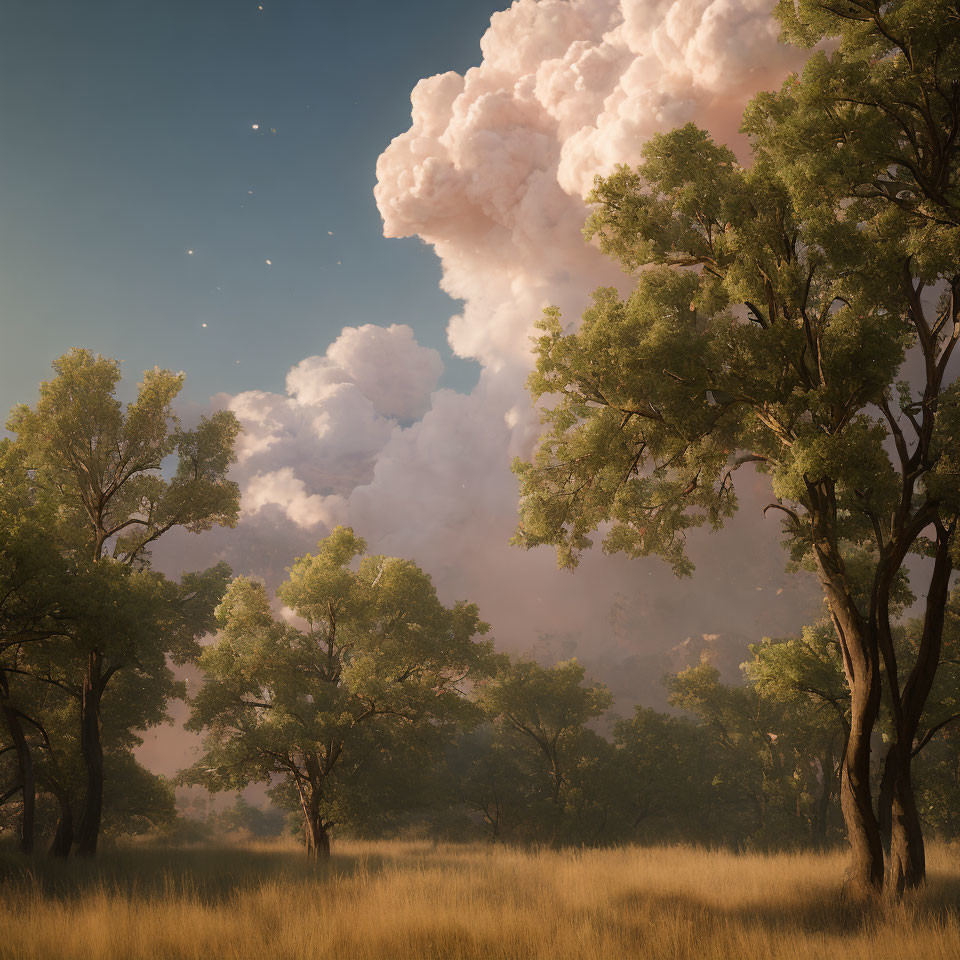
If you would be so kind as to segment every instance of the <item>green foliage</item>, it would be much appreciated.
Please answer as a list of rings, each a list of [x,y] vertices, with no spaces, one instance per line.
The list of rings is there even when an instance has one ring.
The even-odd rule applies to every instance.
[[[183,430],[172,408],[185,376],[156,368],[145,373],[136,399],[124,409],[115,394],[121,375],[119,363],[77,348],[54,362],[55,379],[41,384],[39,401],[34,408],[22,405],[14,409],[7,424],[36,483],[59,491],[64,532],[76,547],[99,559],[110,543],[112,556],[126,562],[144,562],[149,545],[176,525],[198,533],[216,524],[234,526],[239,510],[238,486],[225,478],[227,468],[236,460],[232,448],[241,427],[233,414],[224,410],[202,419],[197,429]],[[162,474],[167,457],[177,456],[176,470],[168,481]]]
[[[915,335],[904,313],[904,294],[896,289],[903,250],[871,223],[801,217],[778,169],[762,157],[746,171],[704,133],[689,126],[649,141],[640,167],[598,182],[587,233],[630,269],[642,266],[633,295],[622,301],[614,290],[599,290],[576,332],[565,332],[556,311],[547,311],[536,346],[537,366],[529,381],[533,398],[551,397],[541,416],[546,427],[533,462],[515,464],[521,483],[521,524],[515,541],[523,546],[554,543],[562,565],[573,566],[596,528],[606,526],[604,549],[635,555],[661,554],[682,574],[691,570],[683,547],[690,527],[721,525],[736,509],[733,474],[747,462],[771,474],[775,494],[797,512],[811,514],[811,489],[827,484],[835,498],[843,537],[855,542],[873,535],[872,517],[893,510],[899,493],[898,479],[885,447],[890,429],[868,413],[890,388]],[[811,548],[812,521],[797,517],[787,530],[800,553]]]
[[[720,683],[718,671],[706,662],[667,679],[672,703],[694,715],[718,749],[713,785],[721,812],[720,828],[730,836],[765,846],[828,842],[834,838],[838,816],[838,766],[845,738],[844,724],[819,697],[807,695],[807,669],[817,658],[799,657],[801,674],[797,687],[780,675],[772,685],[761,680],[778,659],[796,659],[796,640],[774,645],[768,641],[753,649],[754,659],[743,666],[753,682],[737,688]]]
[[[730,827],[730,810],[721,805],[720,776],[721,749],[707,729],[684,717],[678,717],[637,706],[632,719],[618,721],[614,729],[614,740],[617,748],[614,773],[624,838],[654,843],[669,840],[691,842],[739,841],[743,834]]]
[[[612,696],[604,685],[586,685],[584,668],[574,659],[545,667],[533,661],[501,658],[495,675],[479,684],[476,701],[491,725],[463,739],[447,762],[463,802],[482,816],[482,827],[492,839],[549,842],[597,842],[604,838],[613,799],[609,775],[612,746],[587,726],[612,706]]]

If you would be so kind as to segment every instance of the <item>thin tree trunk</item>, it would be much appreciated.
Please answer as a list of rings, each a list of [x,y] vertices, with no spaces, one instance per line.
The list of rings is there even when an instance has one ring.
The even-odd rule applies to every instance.
[[[100,733],[101,667],[99,654],[90,653],[81,691],[80,724],[80,743],[86,770],[86,791],[77,835],[78,855],[90,857],[95,856],[101,824],[104,786],[103,763],[103,753]]]
[[[882,890],[884,873],[884,858],[879,826],[874,809],[870,778],[871,738],[879,714],[881,694],[879,645],[876,636],[872,634],[847,586],[847,579],[839,552],[828,536],[815,542],[819,578],[824,589],[841,649],[851,705],[850,727],[841,767],[840,801],[852,857],[848,880],[857,896],[874,896]]]
[[[882,843],[885,853],[889,855],[891,843],[892,823],[892,812],[896,762],[890,757],[897,747],[894,741],[889,747],[884,759],[881,778],[877,795],[878,822],[880,827]]]
[[[6,675],[0,672],[0,694],[2,694],[2,713],[13,743],[17,760],[22,798],[22,806],[19,848],[22,853],[31,854],[34,848],[36,788],[32,756],[29,744],[26,739],[20,717],[9,699],[9,689]]]
[[[831,740],[826,749],[824,755],[821,759],[821,793],[818,804],[814,833],[816,842],[821,848],[826,846],[829,827],[829,817],[831,805],[836,789],[836,768],[834,748],[834,741]]]
[[[937,549],[934,567],[928,587],[922,633],[919,640],[916,660],[900,695],[895,672],[887,671],[896,724],[896,739],[889,749],[885,764],[880,803],[880,822],[889,823],[890,834],[887,888],[892,896],[899,898],[905,890],[923,885],[926,876],[924,839],[912,779],[912,764],[914,745],[922,716],[940,664],[945,613],[953,562],[950,550],[953,528],[946,529],[938,523]]]

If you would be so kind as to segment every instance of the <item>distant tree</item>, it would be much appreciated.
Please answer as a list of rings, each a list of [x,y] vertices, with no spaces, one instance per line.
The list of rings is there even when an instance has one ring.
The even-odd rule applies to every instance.
[[[364,783],[362,770],[369,759],[374,769],[395,739],[416,743],[419,751],[439,750],[455,730],[478,719],[466,689],[491,669],[492,648],[474,605],[460,602],[448,608],[439,601],[429,576],[408,560],[366,555],[366,544],[347,528],[339,527],[319,545],[318,553],[297,559],[277,594],[301,626],[273,616],[265,587],[246,578],[235,579],[216,613],[220,630],[216,642],[205,648],[199,662],[206,678],[193,701],[189,728],[205,731],[204,754],[181,778],[214,789],[237,789],[255,781],[278,782],[272,790],[279,800],[295,797],[303,816],[308,849],[317,856],[329,856],[330,830],[337,816],[350,816],[352,808],[376,796],[376,784]]]
[[[477,759],[465,784],[474,806],[482,811],[492,834],[500,839],[505,819],[531,837],[560,842],[575,832],[581,840],[592,839],[603,827],[603,813],[598,811],[599,794],[585,787],[580,773],[604,748],[586,725],[603,714],[612,705],[612,696],[603,684],[586,685],[584,668],[574,658],[547,668],[533,661],[502,657],[495,676],[479,685],[477,702],[496,730],[486,753]]]
[[[623,813],[626,838],[662,842],[666,839],[707,842],[739,839],[723,823],[721,805],[722,792],[719,788],[721,751],[714,737],[686,717],[679,717],[638,706],[632,718],[618,721],[615,726],[617,802]]]
[[[251,804],[241,795],[233,805],[215,815],[216,826],[228,832],[243,831],[254,837],[262,838],[280,836],[285,826],[285,816],[283,811],[272,805],[262,807]]]
[[[811,818],[812,839],[821,846],[830,842],[833,810],[838,791],[839,766],[849,729],[849,696],[846,689],[840,646],[833,626],[828,620],[803,628],[800,636],[775,641],[767,639],[751,647],[752,659],[743,665],[747,679],[763,700],[780,708],[777,729],[783,730],[806,758],[804,774],[814,767],[819,781],[814,814]]]
[[[556,398],[543,413],[545,430],[532,463],[517,463],[522,495],[518,544],[555,544],[562,564],[572,567],[602,525],[605,550],[666,557],[680,575],[691,572],[684,541],[690,528],[719,526],[737,509],[733,477],[747,463],[770,475],[793,563],[809,565],[819,577],[840,645],[850,700],[850,723],[842,767],[841,800],[853,857],[852,880],[865,893],[884,883],[883,845],[871,788],[871,740],[880,710],[883,671],[898,731],[887,754],[894,776],[889,884],[897,892],[924,879],[923,846],[910,773],[910,757],[939,661],[944,607],[956,556],[960,490],[960,389],[947,372],[960,332],[960,246],[953,186],[958,180],[957,71],[960,31],[952,14],[940,19],[912,0],[834,4],[803,0],[780,5],[790,35],[808,42],[836,35],[839,49],[813,57],[802,77],[756,99],[744,117],[755,160],[750,170],[693,125],[650,140],[636,171],[623,168],[596,184],[587,235],[638,277],[635,290],[625,301],[613,290],[598,290],[578,332],[565,329],[556,310],[546,311],[530,388],[535,398]],[[910,553],[928,556],[925,618],[916,660],[899,664],[893,639],[894,591]],[[866,589],[848,567],[849,554],[872,557]],[[919,358],[920,376],[907,383],[906,355]]]
[[[516,741],[506,738],[489,724],[476,730],[468,731],[452,746],[446,759],[446,769],[454,785],[454,798],[475,814],[480,814],[480,828],[491,841],[500,842],[524,838],[534,833],[536,825],[536,782],[531,780],[527,753],[516,749]]]
[[[236,484],[226,478],[239,425],[232,413],[222,411],[202,419],[197,429],[184,430],[173,412],[173,403],[183,384],[183,375],[157,369],[145,373],[136,400],[124,407],[114,394],[120,379],[119,362],[76,349],[54,362],[55,378],[42,384],[36,407],[15,407],[7,424],[14,437],[11,453],[20,460],[39,499],[56,504],[56,523],[51,527],[61,553],[93,568],[85,585],[74,597],[70,641],[51,657],[60,670],[71,675],[70,657],[78,655],[83,663],[79,680],[80,744],[86,768],[84,799],[77,831],[78,852],[91,856],[96,850],[103,806],[104,776],[101,712],[107,687],[118,671],[129,670],[156,677],[164,674],[166,654],[182,659],[209,625],[212,595],[226,578],[223,567],[186,578],[179,588],[149,570],[149,546],[175,526],[199,533],[217,524],[233,525],[238,514],[239,494]],[[163,469],[172,455],[178,459],[169,480]],[[169,691],[152,689],[160,697]],[[73,679],[61,679],[68,688]]]
[[[716,669],[706,661],[667,679],[673,704],[693,714],[716,741],[720,752],[715,783],[728,816],[734,811],[742,836],[767,847],[787,844],[824,843],[828,837],[829,815],[836,793],[836,762],[844,739],[835,715],[803,697],[766,697],[752,684],[732,686],[721,683]]]

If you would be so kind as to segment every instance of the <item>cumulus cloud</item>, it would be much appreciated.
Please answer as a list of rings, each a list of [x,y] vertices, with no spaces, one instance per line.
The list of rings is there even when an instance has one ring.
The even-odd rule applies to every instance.
[[[420,417],[427,410],[443,368],[438,352],[417,344],[410,326],[395,325],[385,328],[369,324],[344,330],[324,354],[301,360],[288,374],[285,394],[250,391],[221,399],[238,417],[245,428],[239,440],[237,477],[243,488],[242,511],[248,517],[273,506],[298,527],[330,526],[346,518],[346,496],[356,487],[371,480],[378,455],[400,424]]]
[[[345,328],[324,355],[307,358],[296,365],[287,376],[287,391],[301,405],[320,405],[342,384],[352,384],[370,403],[377,416],[401,420],[418,419],[428,409],[430,394],[436,387],[443,369],[439,353],[418,345],[410,326],[394,324],[386,328],[369,324],[356,328]]]
[[[692,120],[708,128],[719,139],[743,148],[737,131],[743,106],[756,89],[777,84],[800,60],[800,53],[779,44],[769,0],[520,0],[495,16],[481,42],[483,63],[462,76],[449,73],[421,80],[412,93],[412,127],[392,141],[378,161],[375,193],[387,236],[418,236],[434,246],[443,264],[443,289],[465,302],[464,314],[452,320],[448,334],[454,351],[494,368],[527,350],[530,324],[547,301],[578,307],[585,287],[623,280],[604,259],[582,244],[583,200],[597,174],[610,172],[617,163],[635,163],[648,136]]]

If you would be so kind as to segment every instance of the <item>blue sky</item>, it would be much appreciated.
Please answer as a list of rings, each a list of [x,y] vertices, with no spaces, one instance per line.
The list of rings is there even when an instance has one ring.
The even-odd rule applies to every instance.
[[[156,364],[188,372],[185,400],[202,402],[215,392],[281,388],[287,368],[305,356],[323,351],[345,324],[409,322],[422,343],[439,348],[447,365],[444,384],[466,388],[477,376],[472,364],[452,358],[445,341],[445,323],[458,306],[438,290],[439,265],[431,250],[415,240],[385,240],[372,194],[376,159],[389,140],[409,126],[409,92],[420,77],[451,69],[461,71],[480,61],[479,41],[497,0],[418,0],[336,3],[319,0],[263,0],[261,12],[257,0],[94,0],[2,0],[0,9],[0,409],[32,399],[53,358],[76,344],[123,359],[130,378]]]

